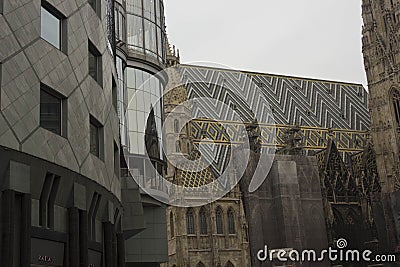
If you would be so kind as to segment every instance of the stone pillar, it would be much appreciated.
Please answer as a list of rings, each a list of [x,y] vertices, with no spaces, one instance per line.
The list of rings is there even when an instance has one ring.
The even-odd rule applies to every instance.
[[[2,195],[2,224],[1,239],[2,237],[1,244],[1,253],[2,257],[1,262],[1,266],[14,266],[13,258],[14,260],[13,250],[15,241],[14,238],[14,234],[15,230],[14,227],[15,205],[15,192],[11,190],[5,190]]]
[[[20,239],[21,249],[20,247],[21,266],[30,266],[31,264],[31,205],[32,207],[31,200],[31,195],[29,194],[24,194],[22,195],[21,212],[21,232]]]
[[[117,266],[116,263],[116,251],[113,249],[117,246],[115,246],[114,241],[115,232],[113,224],[110,222],[105,222],[103,223],[104,235],[104,243],[105,267],[113,267]]]
[[[118,233],[117,236],[117,257],[118,267],[125,267],[125,241],[123,233]]]
[[[79,210],[76,208],[70,208],[68,209],[69,227],[69,261],[70,267],[79,267],[80,259],[79,242],[80,244],[79,233]]]
[[[88,266],[88,216],[87,211],[79,210],[79,237],[80,263],[80,267],[84,267]]]

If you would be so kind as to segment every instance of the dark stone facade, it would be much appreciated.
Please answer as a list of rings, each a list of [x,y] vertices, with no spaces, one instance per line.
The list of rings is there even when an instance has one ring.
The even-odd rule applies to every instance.
[[[294,249],[299,250],[312,248],[318,250],[326,249],[328,245],[327,235],[324,218],[324,213],[317,163],[314,157],[308,157],[297,155],[276,155],[272,168],[265,181],[257,191],[249,194],[248,189],[254,167],[249,165],[241,184],[247,220],[249,225],[249,235],[252,266],[273,266],[271,262],[266,261],[262,263],[257,259],[257,252],[267,245],[269,249]],[[320,262],[313,266],[329,266],[329,264]],[[257,160],[252,160],[250,165],[257,164]],[[258,157],[253,152],[251,157]]]

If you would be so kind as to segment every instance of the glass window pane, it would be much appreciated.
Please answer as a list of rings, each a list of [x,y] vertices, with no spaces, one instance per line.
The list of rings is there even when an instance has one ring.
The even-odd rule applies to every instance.
[[[161,58],[162,56],[163,51],[162,48],[162,44],[163,46],[162,39],[161,30],[158,26],[157,29],[157,38],[158,50],[158,54]]]
[[[116,39],[119,40],[119,33],[120,35],[119,28],[119,13],[117,8],[115,8],[114,13],[115,27],[115,31]]]
[[[127,10],[128,13],[132,13],[133,14],[142,16],[142,0],[130,0],[126,2],[126,6]],[[146,3],[147,0],[145,0]]]
[[[136,88],[135,79],[136,81],[135,74],[135,70],[132,68],[127,68],[127,87],[129,88],[136,89]]]
[[[92,123],[90,123],[90,152],[94,155],[98,157],[99,157],[100,153],[99,148],[99,130],[97,126]]]
[[[134,132],[138,131],[137,122],[138,124],[137,120],[136,111],[134,110],[129,110],[128,113],[129,127],[129,131],[134,131]]]
[[[53,15],[43,7],[41,7],[41,37],[59,49],[61,48],[61,23],[60,19],[59,19]]]
[[[138,132],[140,132],[144,133],[145,132],[145,128],[146,124],[145,126],[146,121],[145,120],[145,116],[144,112],[142,112],[138,111],[137,114],[137,118]]]
[[[151,103],[151,94],[147,93],[149,92],[144,92],[144,100],[143,98],[144,104],[144,111],[146,112],[150,112],[151,110],[150,111]]]
[[[156,21],[157,25],[161,26],[161,15],[160,11],[161,13],[160,8],[160,0],[155,0],[156,4]]]
[[[142,91],[137,91],[135,97],[136,97],[137,105],[137,110],[141,111],[145,111],[145,106],[143,101],[144,97],[144,92]]]
[[[143,48],[143,19],[140,17],[133,15],[128,14],[127,17],[128,31],[127,38],[127,42],[130,48],[138,50],[138,48]]]
[[[145,152],[145,134],[143,133],[139,133],[138,136],[138,153],[143,155]]]
[[[90,51],[89,52],[89,75],[93,77],[96,81],[98,77],[97,69],[98,71],[98,61],[96,56]]]
[[[89,5],[95,10],[96,10],[96,0],[88,0]]]
[[[150,21],[155,21],[155,5],[154,0],[144,0],[144,14],[145,18],[152,20]]]
[[[54,96],[50,94],[45,91],[41,90],[40,97],[40,126],[56,134],[61,135],[61,122],[62,124],[61,115],[61,106],[62,104],[61,99]]]
[[[143,74],[144,74],[143,71],[139,70],[135,70],[136,82],[136,87],[134,88],[139,89],[143,89],[141,88],[142,86],[144,81]]]
[[[130,143],[130,153],[137,154],[139,153],[138,148],[138,134],[135,132],[131,132],[129,133]]]

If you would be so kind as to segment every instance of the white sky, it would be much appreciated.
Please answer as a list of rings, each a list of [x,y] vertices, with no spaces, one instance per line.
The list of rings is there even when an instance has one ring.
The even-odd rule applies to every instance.
[[[361,10],[361,0],[164,0],[166,15],[167,31],[171,43],[181,50],[181,63],[186,63],[203,61],[225,65],[236,69],[269,73],[359,83],[366,85],[366,81],[361,50],[361,29],[362,25]]]

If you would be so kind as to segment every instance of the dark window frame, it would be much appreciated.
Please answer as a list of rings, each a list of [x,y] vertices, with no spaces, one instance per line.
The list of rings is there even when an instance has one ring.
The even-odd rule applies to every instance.
[[[50,43],[50,42],[42,37],[42,28],[41,30],[40,37],[47,42],[59,50],[66,54],[68,53],[67,46],[68,42],[67,37],[68,32],[67,31],[67,25],[66,21],[67,19],[65,15],[63,14],[57,9],[49,3],[46,1],[41,1],[41,8],[43,8],[57,19],[60,21],[60,30],[59,28],[60,34],[60,38],[59,43],[60,41],[60,46],[59,48]]]
[[[40,127],[56,134],[62,137],[67,138],[67,119],[68,107],[67,98],[61,94],[45,84],[41,83],[40,86],[40,100],[39,121]],[[59,100],[60,102],[60,132],[58,133],[53,131],[42,124],[42,112],[41,107],[43,106],[42,99],[42,92],[46,94]]]
[[[235,213],[231,207],[228,211],[227,215],[228,221],[228,233],[232,235],[236,234],[235,219]]]
[[[216,230],[217,234],[221,235],[224,234],[223,219],[223,212],[222,208],[218,207],[216,209],[216,216],[215,214],[216,222]]]
[[[171,238],[175,237],[174,221],[173,213],[171,210],[170,215],[170,234]]]
[[[120,175],[120,149],[116,142],[114,142],[114,173],[119,179]]]
[[[104,127],[96,118],[91,115],[90,116],[89,125],[90,125],[89,129],[90,143],[90,153],[95,156],[102,160],[104,160]],[[97,132],[97,138],[96,151],[92,150],[92,129],[95,128]]]
[[[194,211],[191,209],[189,209],[186,214],[186,222],[187,234],[190,235],[195,235],[195,228]]]
[[[93,43],[89,41],[88,44],[88,66],[89,76],[91,76],[102,88],[103,84],[103,79],[102,70],[103,72],[102,63],[102,55]],[[91,68],[91,57],[93,57],[95,66],[93,67],[95,68]],[[94,69],[94,74],[92,75],[91,73],[91,69]]]
[[[118,88],[117,83],[114,78],[113,76],[112,81],[112,103],[116,112],[118,111]]]
[[[202,235],[207,235],[208,233],[207,213],[205,209],[203,208],[201,208],[199,213],[199,217],[200,233]]]
[[[39,202],[39,226],[49,229],[54,229],[54,209],[55,201],[59,188],[61,177],[56,175],[52,173],[46,173],[46,177],[41,191]]]
[[[88,3],[89,5],[94,11],[99,18],[101,18],[101,0],[88,0]]]

